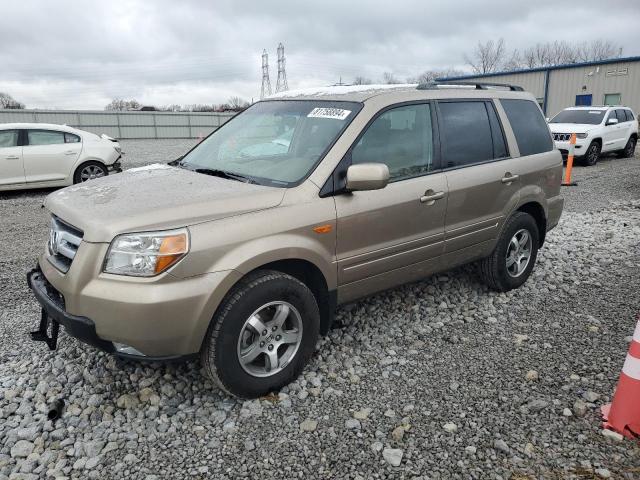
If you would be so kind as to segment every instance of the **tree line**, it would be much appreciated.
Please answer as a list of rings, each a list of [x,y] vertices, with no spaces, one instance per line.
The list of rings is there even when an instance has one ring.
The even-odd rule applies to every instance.
[[[236,111],[242,111],[250,106],[249,102],[237,96],[233,96],[228,99],[226,103],[220,104],[196,104],[184,105],[174,104],[163,106],[145,106],[138,101],[134,99],[127,100],[123,99],[115,99],[105,106],[103,110],[110,111],[120,111],[143,110],[179,112],[213,112]]]

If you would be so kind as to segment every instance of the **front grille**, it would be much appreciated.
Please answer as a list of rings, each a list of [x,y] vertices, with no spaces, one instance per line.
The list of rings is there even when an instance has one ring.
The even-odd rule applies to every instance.
[[[51,226],[48,244],[49,258],[50,262],[59,270],[65,273],[69,270],[83,237],[82,231],[64,222],[54,215],[51,216]]]
[[[553,133],[553,139],[556,141],[569,141],[571,137],[571,134],[569,133]]]

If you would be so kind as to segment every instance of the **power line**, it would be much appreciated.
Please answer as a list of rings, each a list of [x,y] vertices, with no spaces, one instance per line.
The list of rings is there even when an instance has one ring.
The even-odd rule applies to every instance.
[[[262,81],[261,94],[260,98],[262,99],[266,96],[268,96],[272,94],[269,75],[268,54],[266,50],[263,50],[262,59]]]
[[[279,43],[277,50],[278,62],[278,74],[276,86],[276,92],[287,91],[288,87],[285,64],[284,47],[282,43]]]

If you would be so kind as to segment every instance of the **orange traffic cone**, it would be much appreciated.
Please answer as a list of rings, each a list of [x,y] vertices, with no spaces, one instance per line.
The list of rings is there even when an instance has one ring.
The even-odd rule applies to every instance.
[[[639,318],[614,396],[612,403],[602,407],[601,411],[604,418],[604,427],[615,431],[630,438],[640,437],[640,318]]]

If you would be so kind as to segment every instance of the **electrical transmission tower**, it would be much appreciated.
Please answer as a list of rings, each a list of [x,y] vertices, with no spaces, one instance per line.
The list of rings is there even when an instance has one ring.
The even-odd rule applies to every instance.
[[[286,74],[285,64],[284,47],[282,43],[279,43],[277,50],[278,64],[278,74],[276,86],[276,92],[279,92],[288,90],[288,84]]]
[[[260,98],[262,99],[266,96],[268,96],[272,94],[269,74],[268,55],[266,51],[267,50],[263,50],[262,59],[262,81],[261,94]]]

